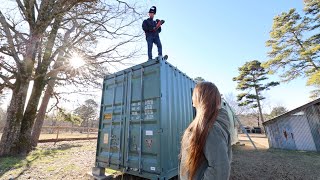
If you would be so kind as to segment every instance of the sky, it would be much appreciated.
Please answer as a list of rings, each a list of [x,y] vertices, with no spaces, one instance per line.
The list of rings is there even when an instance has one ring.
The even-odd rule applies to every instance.
[[[206,80],[215,83],[223,94],[232,93],[236,95],[240,92],[236,90],[237,83],[231,79],[239,74],[238,67],[242,66],[246,61],[254,60],[267,61],[267,53],[270,49],[265,46],[265,42],[269,39],[269,33],[272,27],[273,17],[292,8],[296,8],[300,12],[302,12],[303,6],[303,0],[279,0],[275,1],[265,0],[232,0],[221,1],[215,0],[180,1],[164,0],[148,0],[146,4],[150,7],[154,4],[157,8],[157,13],[155,18],[162,19],[166,21],[162,28],[160,36],[163,48],[163,54],[167,54],[169,57],[168,61],[179,69],[193,78],[199,76],[203,77]],[[301,78],[273,88],[265,93],[269,107],[279,105],[283,105],[289,109],[293,109],[310,101],[309,96],[312,88],[305,86],[306,82],[306,78]],[[269,77],[273,80],[278,80],[278,75]],[[156,46],[154,46],[153,54],[156,55]]]
[[[271,29],[273,21],[273,17],[292,8],[296,8],[300,13],[303,8],[303,0],[279,0],[275,1],[265,0],[223,0],[199,0],[195,1],[187,0],[147,0],[142,3],[146,8],[146,13],[153,4],[157,7],[157,13],[155,18],[165,20],[160,36],[163,48],[163,55],[167,54],[169,57],[168,61],[180,70],[193,78],[200,76],[201,77],[216,84],[222,94],[228,94],[232,93],[235,95],[239,93],[236,89],[237,83],[231,79],[238,75],[238,67],[242,66],[246,61],[255,60],[264,61],[268,59],[267,53],[270,49],[265,46],[265,42],[269,39],[269,33]],[[302,105],[310,101],[309,96],[312,88],[305,86],[307,79],[301,78],[273,88],[263,94],[268,98],[265,102],[267,109],[264,111],[270,111],[273,106],[283,105],[289,110]],[[141,63],[147,60],[147,55],[143,55],[140,59],[134,61],[135,64]],[[273,75],[270,80],[278,80],[278,75]],[[153,54],[155,57],[157,49],[154,44]],[[97,102],[100,101],[100,93],[97,93]],[[141,42],[145,47],[146,52],[146,42]],[[119,70],[129,67],[121,67],[116,70]],[[74,99],[80,99],[76,95]]]

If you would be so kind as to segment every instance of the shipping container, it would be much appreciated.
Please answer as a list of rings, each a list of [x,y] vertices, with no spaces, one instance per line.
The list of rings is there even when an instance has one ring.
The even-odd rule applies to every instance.
[[[238,118],[235,114],[233,110],[229,104],[228,104],[224,98],[222,98],[222,108],[223,108],[228,112],[228,116],[230,121],[230,130],[229,128],[231,139],[231,143],[232,145],[237,143],[238,141],[239,143],[238,134],[238,128],[236,127],[239,127]]]
[[[162,60],[158,61],[153,60],[143,63],[130,68],[105,77],[103,84],[103,88],[101,104],[99,130],[96,155],[96,166],[93,171],[99,171],[93,174],[102,174],[105,167],[121,171],[128,174],[149,179],[168,179],[177,176],[180,148],[180,142],[182,134],[186,128],[193,119],[195,115],[195,110],[192,106],[192,93],[196,83],[193,80],[166,61]],[[232,121],[236,120],[230,108],[229,108],[225,102],[223,108],[227,108]]]

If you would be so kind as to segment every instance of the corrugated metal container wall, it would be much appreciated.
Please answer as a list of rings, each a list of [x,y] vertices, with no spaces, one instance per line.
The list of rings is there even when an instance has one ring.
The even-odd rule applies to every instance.
[[[224,100],[226,99],[222,99],[222,108],[226,109],[227,110],[230,122],[230,127],[231,143],[232,145],[237,143],[238,142],[239,142],[238,136],[238,132],[237,125],[238,125],[237,118],[229,104]]]
[[[320,151],[320,113],[318,109],[319,105],[313,105],[299,111],[295,111],[285,116],[277,118],[273,121],[266,124],[266,130],[267,130],[270,147],[275,148],[295,150]]]
[[[184,131],[188,126],[193,119],[195,115],[195,110],[192,106],[192,94],[195,84],[196,83],[180,71],[175,68],[166,62],[165,61],[161,67],[161,90],[162,94],[161,111],[161,127],[163,127],[162,142],[163,146],[161,146],[162,166],[163,170],[169,173],[169,178],[177,175],[178,160],[178,156],[180,152],[180,143],[181,137]]]
[[[195,84],[193,80],[171,65],[166,61],[149,61],[144,63],[108,76],[104,79],[104,83],[102,97],[98,140],[96,158],[96,167],[109,168],[117,170],[125,171],[125,173],[150,179],[168,179],[178,174],[178,157],[180,150],[180,142],[183,132],[193,119],[195,114],[195,110],[192,106],[192,94]],[[223,108],[227,109],[231,122],[232,143],[238,142],[237,131],[235,128],[235,118],[233,113],[228,104],[224,101]]]
[[[177,175],[178,163],[178,155],[180,151],[180,139],[184,130],[189,124],[193,118],[195,112],[192,106],[192,93],[195,83],[192,79],[187,76],[165,61],[151,61],[133,67],[106,77],[104,81],[103,96],[101,105],[100,124],[100,129],[98,138],[96,166],[121,170],[124,168],[126,173],[151,179],[167,179]]]

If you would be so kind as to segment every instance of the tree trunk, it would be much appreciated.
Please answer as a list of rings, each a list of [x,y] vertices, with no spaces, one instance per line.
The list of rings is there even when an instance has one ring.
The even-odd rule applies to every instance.
[[[31,95],[27,105],[25,113],[22,120],[20,135],[19,140],[19,150],[23,153],[29,153],[32,149],[32,130],[36,116],[38,106],[41,95],[46,83],[45,75],[51,62],[50,58],[52,53],[54,44],[59,26],[62,20],[62,16],[58,16],[54,21],[52,27],[45,49],[45,53],[44,53],[42,61],[38,66],[35,73],[35,77],[38,77],[34,81],[34,83]]]
[[[16,84],[16,88],[13,91],[13,92],[10,104],[8,108],[7,113],[6,123],[4,128],[2,137],[0,143],[0,156],[13,155],[18,153],[18,148],[17,150],[21,124],[21,122],[23,117],[24,107],[28,90],[29,85],[29,81],[25,80],[17,80]]]
[[[54,90],[55,81],[57,81],[54,79],[50,79],[48,83],[47,87],[39,109],[36,118],[35,123],[33,127],[32,134],[32,147],[36,147],[40,136],[42,127],[43,125],[46,112],[51,96]]]
[[[256,97],[257,95],[257,100],[259,111],[261,122],[264,123],[264,121],[262,111],[260,102],[259,95],[257,88],[255,86]]]
[[[55,63],[53,67],[55,71],[50,75],[51,78],[48,82],[47,88],[46,90],[39,109],[38,113],[36,117],[35,123],[33,127],[32,134],[32,147],[36,147],[40,136],[46,112],[52,93],[53,94],[57,76],[59,71],[56,69],[59,69],[63,64],[62,62],[63,52],[60,52],[57,59],[58,59]]]
[[[25,154],[31,151],[32,149],[32,139],[31,134],[34,123],[36,116],[37,110],[39,103],[40,98],[45,85],[45,82],[44,77],[38,77],[34,82],[34,84],[32,92],[25,111],[22,121],[21,125],[21,129],[19,139],[18,149],[21,154]]]
[[[36,53],[35,52],[37,48],[40,37],[36,35],[31,32],[30,38],[27,42],[24,59],[23,63],[19,64],[18,76],[14,85],[15,87],[13,91],[12,98],[8,109],[6,123],[4,131],[1,139],[0,146],[0,156],[20,154],[19,148],[20,144],[19,139],[21,131],[22,121],[24,114],[24,109],[26,101],[26,98],[29,86],[30,78],[31,77],[34,64],[34,61]]]

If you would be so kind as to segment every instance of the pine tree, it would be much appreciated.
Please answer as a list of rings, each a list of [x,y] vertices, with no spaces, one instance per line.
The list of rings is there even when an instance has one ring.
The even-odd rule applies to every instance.
[[[261,61],[260,63],[257,59],[252,61],[246,62],[243,66],[239,68],[239,76],[233,78],[233,81],[237,81],[238,82],[237,89],[245,92],[238,94],[237,99],[238,103],[239,101],[239,106],[249,106],[255,109],[258,108],[259,110],[260,118],[262,122],[264,122],[261,105],[261,101],[265,99],[266,98],[261,95],[261,92],[265,90],[269,90],[270,88],[271,87],[279,85],[279,82],[271,82],[263,84],[261,83],[269,78],[267,78],[268,71],[266,71],[261,65]],[[254,93],[250,93],[253,89]]]
[[[274,72],[280,72],[280,76],[284,82],[290,81],[302,76],[308,78],[307,85],[316,87],[317,89],[311,93],[313,97],[320,95],[320,21],[320,0],[309,0],[305,2],[304,14],[300,14],[294,9],[289,10],[289,12],[284,12],[274,17],[272,29],[270,33],[270,40],[266,41],[266,46],[271,47],[271,51],[267,54],[270,58],[263,66]]]
[[[195,79],[194,77],[194,81],[197,83],[205,81],[206,80],[201,77],[196,77]]]

